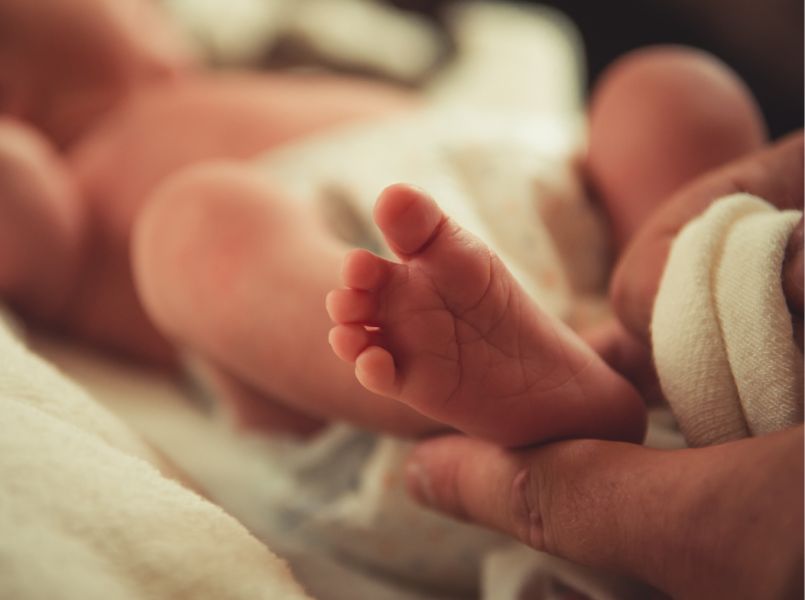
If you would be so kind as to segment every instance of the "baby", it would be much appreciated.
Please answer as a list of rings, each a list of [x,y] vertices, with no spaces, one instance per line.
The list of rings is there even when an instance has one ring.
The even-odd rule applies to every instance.
[[[19,122],[5,121],[0,137],[4,169],[0,242],[7,245],[0,280],[2,295],[33,320],[155,363],[175,364],[174,346],[187,347],[203,358],[220,393],[243,424],[256,429],[310,432],[329,420],[344,420],[372,429],[410,437],[454,427],[510,446],[575,435],[639,440],[644,428],[643,404],[636,392],[563,324],[538,309],[490,252],[449,219],[422,193],[403,187],[390,188],[377,203],[376,221],[402,265],[376,259],[362,250],[348,256],[344,269],[345,289],[329,295],[329,311],[338,324],[330,338],[337,355],[355,363],[361,386],[327,346],[328,319],[321,306],[327,291],[337,286],[339,264],[348,248],[327,230],[318,214],[284,194],[244,160],[296,138],[349,120],[379,118],[414,109],[418,101],[405,93],[372,84],[327,78],[212,75],[193,69],[174,43],[152,44],[136,28],[123,31],[104,3],[62,0],[57,6],[85,31],[80,53],[46,53],[47,44],[72,48],[71,36],[59,29],[46,41],[26,2],[5,3],[6,22],[15,24],[18,44],[3,49],[5,59],[18,65],[10,78],[9,113],[38,126],[51,141]],[[696,175],[760,146],[765,136],[756,107],[743,86],[719,62],[691,50],[669,48],[640,52],[615,65],[593,93],[586,174],[610,221],[616,246],[623,247],[647,215],[676,188]],[[89,81],[69,80],[72,71],[52,63],[97,53],[108,71]],[[41,92],[66,93],[64,114],[43,110]]]

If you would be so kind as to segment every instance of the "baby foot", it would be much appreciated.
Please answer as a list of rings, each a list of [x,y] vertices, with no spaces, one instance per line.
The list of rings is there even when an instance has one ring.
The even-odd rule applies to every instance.
[[[565,325],[538,309],[489,247],[445,216],[435,202],[418,190],[400,185],[386,189],[376,204],[374,218],[400,263],[388,261],[361,249],[348,254],[341,273],[346,288],[332,291],[327,298],[328,312],[337,325],[330,333],[330,343],[337,356],[354,364],[359,382],[370,391],[402,401],[425,415],[474,435],[513,447],[570,436],[641,440],[644,429],[644,406],[634,389],[614,372]]]

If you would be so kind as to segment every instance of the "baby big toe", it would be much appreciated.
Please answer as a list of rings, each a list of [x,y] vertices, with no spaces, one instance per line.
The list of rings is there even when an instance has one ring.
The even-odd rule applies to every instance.
[[[388,188],[381,193],[374,210],[374,220],[382,231],[389,246],[398,255],[403,258],[417,253],[426,247],[438,230],[445,217],[443,213],[434,200],[420,190],[406,185],[398,184]]]
[[[337,325],[330,330],[328,338],[329,343],[333,351],[337,357],[346,362],[354,363],[359,355],[367,348],[374,343],[376,334],[366,330],[362,325]]]

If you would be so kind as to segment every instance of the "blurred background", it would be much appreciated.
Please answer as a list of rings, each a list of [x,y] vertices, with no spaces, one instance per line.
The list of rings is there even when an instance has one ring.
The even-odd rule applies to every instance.
[[[350,72],[384,74],[410,84],[420,81],[436,68],[436,63],[448,61],[454,44],[446,24],[451,8],[463,2],[458,0],[163,0],[169,10],[195,34],[213,63],[250,62],[273,68],[326,63],[329,68]],[[642,45],[662,43],[685,44],[707,50],[724,60],[745,80],[760,103],[773,138],[803,126],[803,2],[796,0],[616,0],[601,2],[582,0],[534,0],[522,3],[551,7],[565,14],[581,35],[586,63],[586,77],[588,89],[606,66],[619,56]],[[384,50],[394,37],[374,28],[376,54],[374,64],[349,48],[362,36],[360,24],[376,23],[384,4],[396,14],[407,14],[411,38],[417,41],[407,52],[419,53],[418,61],[409,56],[408,65],[397,72],[387,64],[379,69]],[[298,16],[292,32],[280,25],[291,3]],[[351,18],[354,28],[343,29]]]

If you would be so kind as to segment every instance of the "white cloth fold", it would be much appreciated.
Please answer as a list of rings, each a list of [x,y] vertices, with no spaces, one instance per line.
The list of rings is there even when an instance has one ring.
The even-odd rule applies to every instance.
[[[688,224],[674,240],[655,303],[651,327],[654,356],[661,385],[690,446],[708,445],[779,430],[802,421],[803,377],[803,356],[794,342],[792,323],[781,285],[781,269],[789,236],[802,215],[801,211],[780,211],[763,200],[748,194],[736,194],[718,200],[702,215]]]

